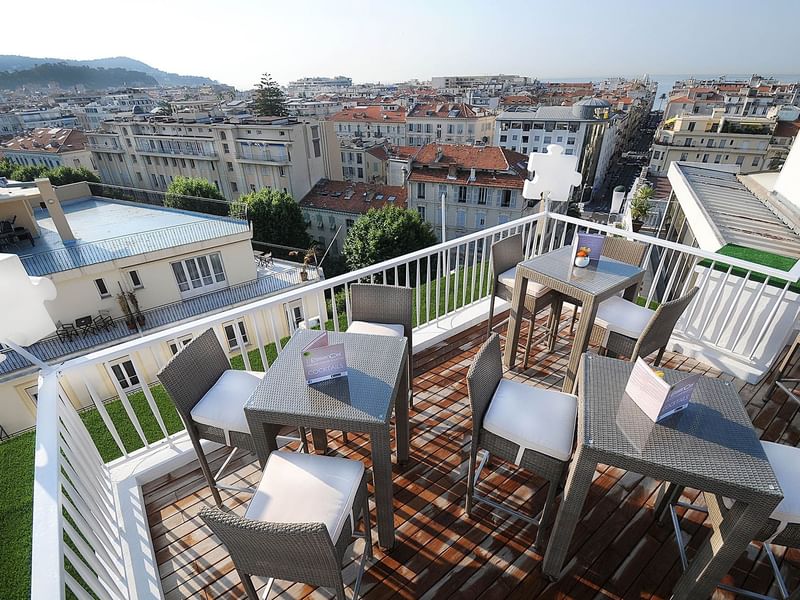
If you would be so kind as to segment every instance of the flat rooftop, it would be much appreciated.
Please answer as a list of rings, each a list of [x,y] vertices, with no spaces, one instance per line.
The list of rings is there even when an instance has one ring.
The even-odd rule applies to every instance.
[[[709,220],[716,228],[726,244],[732,244],[785,256],[796,259],[800,258],[800,237],[738,179],[735,173],[692,165],[677,165],[689,184],[700,206]]]
[[[62,204],[66,218],[76,239],[75,243],[64,243],[47,211],[37,207],[35,214],[40,233],[33,247],[26,241],[19,242],[10,250],[19,255],[29,275],[40,276],[99,263],[245,232],[249,230],[248,222],[236,219],[92,196]]]

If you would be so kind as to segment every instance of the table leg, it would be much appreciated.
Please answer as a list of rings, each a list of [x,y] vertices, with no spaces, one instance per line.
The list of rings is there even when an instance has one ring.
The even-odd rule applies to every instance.
[[[528,279],[522,276],[518,268],[517,271],[512,299],[504,353],[504,363],[506,367],[510,369],[515,365],[520,329],[523,317],[524,301],[527,290]]]
[[[563,304],[563,298],[559,293],[551,306],[551,312],[548,321],[548,352],[554,352],[556,341],[558,337],[558,330]]]
[[[395,542],[395,534],[393,504],[393,493],[392,470],[390,441],[387,428],[370,433],[371,443],[371,453],[373,465],[373,473],[375,500],[377,517],[378,538],[380,546],[386,549],[391,549]]]
[[[730,569],[765,524],[772,509],[763,506],[736,502],[723,520],[720,529],[709,536],[673,589],[672,600],[679,600],[710,597],[719,582]]]
[[[401,370],[402,374],[399,388],[395,397],[395,425],[396,447],[396,459],[398,464],[402,464],[407,462],[409,458],[409,440],[410,434],[409,411],[408,393],[409,387],[409,370],[405,364]]]
[[[272,451],[278,450],[277,437],[281,426],[261,421],[257,415],[253,415],[245,411],[247,416],[248,424],[258,460],[262,469],[266,464],[267,458]]]
[[[573,346],[571,350],[563,384],[562,391],[570,394],[574,394],[577,381],[577,374],[581,358],[588,346],[589,339],[594,323],[598,304],[593,296],[583,300],[582,309],[573,341]]]
[[[554,526],[551,533],[543,562],[543,574],[552,579],[557,579],[560,575],[576,527],[592,482],[597,465],[597,461],[579,446],[575,454],[567,479],[563,501],[559,509]]]
[[[660,486],[654,509],[654,513],[658,523],[663,525],[666,521],[670,505],[678,501],[684,491],[684,487],[666,481]]]
[[[314,448],[316,453],[321,454],[326,454],[328,450],[327,439],[327,434],[325,430],[320,429],[312,428],[312,440]]]
[[[642,281],[636,281],[636,282],[624,290],[623,294],[623,298],[628,301],[635,302],[638,292],[639,287]]]

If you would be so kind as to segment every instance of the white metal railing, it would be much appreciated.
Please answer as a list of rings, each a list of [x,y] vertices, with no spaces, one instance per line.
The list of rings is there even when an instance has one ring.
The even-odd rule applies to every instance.
[[[449,328],[448,317],[486,301],[489,291],[491,243],[514,233],[522,234],[526,258],[566,245],[575,229],[620,235],[648,244],[648,274],[640,294],[648,305],[681,294],[697,283],[706,301],[694,301],[678,331],[740,357],[752,356],[762,343],[766,331],[777,323],[778,307],[786,298],[789,283],[778,289],[771,283],[788,277],[786,273],[698,249],[550,212],[539,213],[327,280],[322,280],[73,359],[42,374],[39,383],[33,523],[33,599],[63,598],[67,588],[79,598],[132,598],[128,583],[133,578],[122,565],[130,564],[115,524],[118,508],[112,488],[114,469],[183,434],[169,435],[149,385],[158,381],[155,375],[170,357],[169,345],[213,327],[224,347],[231,342],[233,355],[243,348],[256,351],[262,365],[268,366],[267,345],[274,343],[276,352],[282,351],[282,339],[291,334],[293,309],[300,306],[306,326],[316,316],[336,330],[350,321],[349,285],[363,280],[412,287],[416,330],[436,323]],[[117,446],[119,458],[106,464],[74,407],[94,406]],[[136,450],[128,450],[125,435],[111,417],[104,401],[116,397],[133,425]],[[133,391],[141,395],[165,441],[149,441],[131,398]],[[713,286],[731,286],[733,269],[743,270],[745,285],[716,301]],[[117,378],[112,367],[122,360],[130,362],[124,381]],[[725,314],[722,333],[715,327],[714,312]],[[241,353],[245,368],[255,368],[248,351]],[[752,319],[752,306],[758,306],[760,319]],[[755,323],[755,334],[740,324]],[[729,318],[736,311],[748,313],[738,319]],[[715,270],[719,264],[729,265],[726,271]],[[758,284],[755,291],[745,290],[750,284]]]

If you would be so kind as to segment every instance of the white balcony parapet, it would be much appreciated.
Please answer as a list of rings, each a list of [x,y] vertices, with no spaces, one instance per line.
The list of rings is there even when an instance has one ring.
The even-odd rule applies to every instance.
[[[274,342],[279,353],[282,349],[281,339],[290,333],[287,313],[299,303],[306,327],[315,316],[339,330],[340,318],[349,323],[348,287],[359,280],[414,287],[415,347],[417,351],[485,318],[491,267],[488,252],[493,241],[517,233],[522,234],[526,258],[564,246],[571,228],[621,235],[648,244],[647,275],[640,295],[648,304],[698,284],[702,289],[676,329],[673,344],[682,350],[695,343],[698,356],[714,354],[717,366],[752,374],[775,360],[774,347],[790,334],[799,303],[789,288],[798,280],[800,266],[788,273],[729,257],[551,212],[535,214],[334,278],[319,281],[66,361],[42,373],[39,382],[33,521],[33,600],[63,598],[67,587],[79,597],[122,598],[161,597],[162,593],[139,486],[194,457],[183,432],[169,436],[148,384],[156,383],[156,372],[169,358],[168,344],[212,327],[236,355],[241,348],[258,351],[263,365],[268,365],[265,345]],[[131,387],[123,388],[111,372],[111,364],[124,357],[129,361],[164,439],[149,443],[129,398]],[[94,405],[118,447],[121,457],[105,465],[75,407]],[[140,440],[141,449],[128,453],[103,401],[107,397],[118,397]],[[81,585],[66,568],[67,561],[83,580]],[[246,350],[241,357],[247,369],[253,366]],[[225,325],[244,322],[245,336],[237,325],[225,330]],[[335,297],[345,291],[343,306]],[[65,533],[76,549],[63,541]]]

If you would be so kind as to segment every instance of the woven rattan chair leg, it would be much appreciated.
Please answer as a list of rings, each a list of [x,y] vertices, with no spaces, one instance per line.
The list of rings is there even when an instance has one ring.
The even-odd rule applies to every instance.
[[[243,587],[247,596],[248,600],[259,600],[257,592],[250,575],[244,573],[238,569],[236,569],[237,573],[239,576]],[[266,593],[264,597],[266,599]]]
[[[535,324],[535,315],[532,315],[529,321],[529,328],[523,362],[523,370],[528,369],[528,363],[532,341]]]
[[[372,547],[373,543],[371,526],[371,522],[369,502],[368,494],[365,494],[364,501],[362,518],[363,518],[365,530],[364,534],[365,542],[365,554],[368,560],[373,560],[373,549]]]
[[[492,294],[490,298],[490,304],[488,317],[488,321],[487,336],[490,336],[492,332],[493,319],[494,313],[495,299],[494,290],[492,290]]]
[[[349,442],[349,437],[347,432],[343,431],[342,434],[342,440],[344,444],[348,444]]]
[[[665,482],[661,485],[664,486],[660,492],[654,510],[657,521],[661,525],[665,524],[669,507],[679,500],[685,487]]]
[[[570,335],[573,335],[576,322],[577,322],[578,310],[578,309],[577,305],[573,305],[573,309],[572,314],[570,328]]]
[[[665,352],[665,348],[663,347],[658,350],[653,365],[657,367],[658,366],[659,366],[663,358],[664,352]]]
[[[478,449],[475,447],[470,449],[470,454],[468,466],[466,499],[465,508],[467,516],[472,517],[472,512],[474,505],[475,480],[477,476],[476,470]],[[473,439],[473,446],[476,443]]]
[[[216,504],[219,508],[223,507],[221,496],[218,489],[209,465],[201,445],[195,436],[189,436],[194,447],[200,467],[212,494],[212,496]]]
[[[549,489],[541,517],[534,544],[534,548],[538,550],[542,550],[543,534],[549,530],[555,518],[555,501],[559,491],[559,483],[561,476],[557,480],[552,480],[548,483]]]
[[[308,454],[309,450],[307,439],[307,433],[305,427],[300,427],[299,429],[300,437],[302,452]]]

